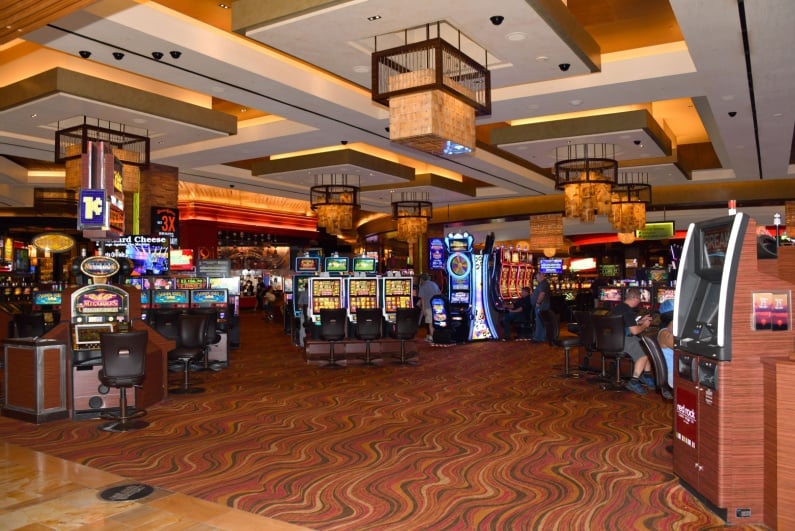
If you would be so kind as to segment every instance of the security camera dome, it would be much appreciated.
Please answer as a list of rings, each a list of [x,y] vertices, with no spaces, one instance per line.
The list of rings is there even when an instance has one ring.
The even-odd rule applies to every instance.
[[[504,21],[504,17],[503,16],[495,15],[496,16],[491,16],[490,19],[491,23],[496,26],[500,25]]]

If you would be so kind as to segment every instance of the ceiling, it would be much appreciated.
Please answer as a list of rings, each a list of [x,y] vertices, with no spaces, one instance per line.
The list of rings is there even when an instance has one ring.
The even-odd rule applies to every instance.
[[[25,9],[4,11],[0,41],[0,202],[9,206],[30,206],[33,187],[62,187],[63,177],[52,165],[54,130],[81,119],[108,121],[152,137],[152,162],[178,167],[182,182],[306,201],[314,174],[325,172],[356,174],[360,180],[363,211],[388,213],[393,192],[427,192],[437,209],[483,204],[480,221],[500,217],[500,202],[529,199],[561,201],[552,176],[557,147],[586,142],[614,143],[621,170],[647,173],[657,198],[666,187],[677,191],[673,201],[655,206],[672,210],[689,205],[687,186],[702,193],[704,183],[716,190],[754,182],[768,191],[754,196],[759,204],[795,199],[792,158],[795,105],[789,93],[795,82],[795,67],[789,58],[795,39],[789,23],[795,19],[795,1],[661,0],[504,0],[493,2],[450,0],[401,0],[399,10],[391,0],[306,0],[299,3],[238,0],[223,10],[217,0],[107,0],[80,2],[30,1]],[[442,35],[478,61],[484,57],[491,72],[491,114],[477,118],[478,147],[472,154],[443,157],[421,152],[389,141],[389,109],[371,100],[370,53],[410,40],[438,21],[457,32]],[[504,18],[498,26],[489,19],[495,15]],[[725,203],[717,192],[714,206]]]

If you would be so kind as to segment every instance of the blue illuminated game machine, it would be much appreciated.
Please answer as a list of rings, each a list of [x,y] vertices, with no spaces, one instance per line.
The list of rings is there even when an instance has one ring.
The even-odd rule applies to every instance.
[[[473,254],[473,237],[465,231],[464,233],[450,233],[444,238],[448,255],[446,263],[446,269],[448,276],[448,292],[451,324],[454,331],[454,339],[458,342],[467,340],[472,341],[494,339],[498,337],[492,319],[487,297],[489,281],[488,276],[488,263],[489,253]]]

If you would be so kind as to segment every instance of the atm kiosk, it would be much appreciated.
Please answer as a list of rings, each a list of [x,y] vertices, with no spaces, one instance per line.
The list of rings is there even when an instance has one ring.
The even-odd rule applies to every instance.
[[[765,470],[774,455],[765,455],[775,441],[766,441],[767,416],[777,405],[775,394],[765,387],[762,368],[777,357],[791,355],[795,336],[792,329],[791,313],[793,284],[792,263],[788,274],[779,260],[757,260],[756,223],[741,212],[731,216],[691,224],[687,232],[677,279],[673,330],[675,338],[674,378],[675,396],[673,457],[674,471],[682,483],[727,522],[742,524],[764,523],[775,512],[776,466],[772,467],[774,476],[766,478]],[[762,299],[773,301],[778,296],[785,310],[784,324],[777,331],[773,327],[757,328],[756,314]],[[769,391],[774,400],[767,400]]]
[[[211,344],[208,353],[208,359],[223,366],[228,366],[228,314],[229,310],[228,301],[228,294],[226,289],[194,289],[190,291],[190,306],[191,310],[198,309],[211,309],[216,311],[216,331],[218,336],[220,336],[220,341]]]
[[[35,313],[41,313],[44,319],[45,331],[51,328],[60,321],[62,298],[62,293],[59,291],[38,291],[32,293],[32,305],[31,310]]]
[[[95,284],[76,289],[70,297],[71,317],[70,322],[72,350],[72,366],[71,383],[73,419],[94,418],[119,407],[119,393],[113,392],[100,382],[98,374],[102,367],[102,359],[99,340],[100,333],[126,331],[130,329],[129,294],[119,287],[105,284]],[[135,407],[134,392],[128,396],[128,407]]]
[[[386,276],[381,279],[382,283],[383,303],[383,313],[385,320],[385,324],[395,325],[397,308],[414,308],[413,293],[413,277],[397,276]]]

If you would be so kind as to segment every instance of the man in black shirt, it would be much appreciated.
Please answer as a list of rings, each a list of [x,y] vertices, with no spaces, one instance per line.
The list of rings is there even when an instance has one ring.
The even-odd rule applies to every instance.
[[[523,287],[521,290],[521,298],[516,301],[511,308],[507,310],[502,319],[503,336],[501,340],[511,340],[511,325],[514,323],[529,323],[531,317],[533,308],[531,300],[531,292],[529,287]]]
[[[655,380],[651,373],[651,364],[642,346],[638,336],[648,329],[651,323],[651,315],[638,316],[636,309],[641,301],[640,291],[636,288],[629,288],[626,293],[624,301],[620,303],[611,311],[611,315],[622,315],[626,335],[624,343],[624,351],[633,359],[633,372],[632,377],[625,387],[638,394],[647,394],[644,386],[654,388]]]

